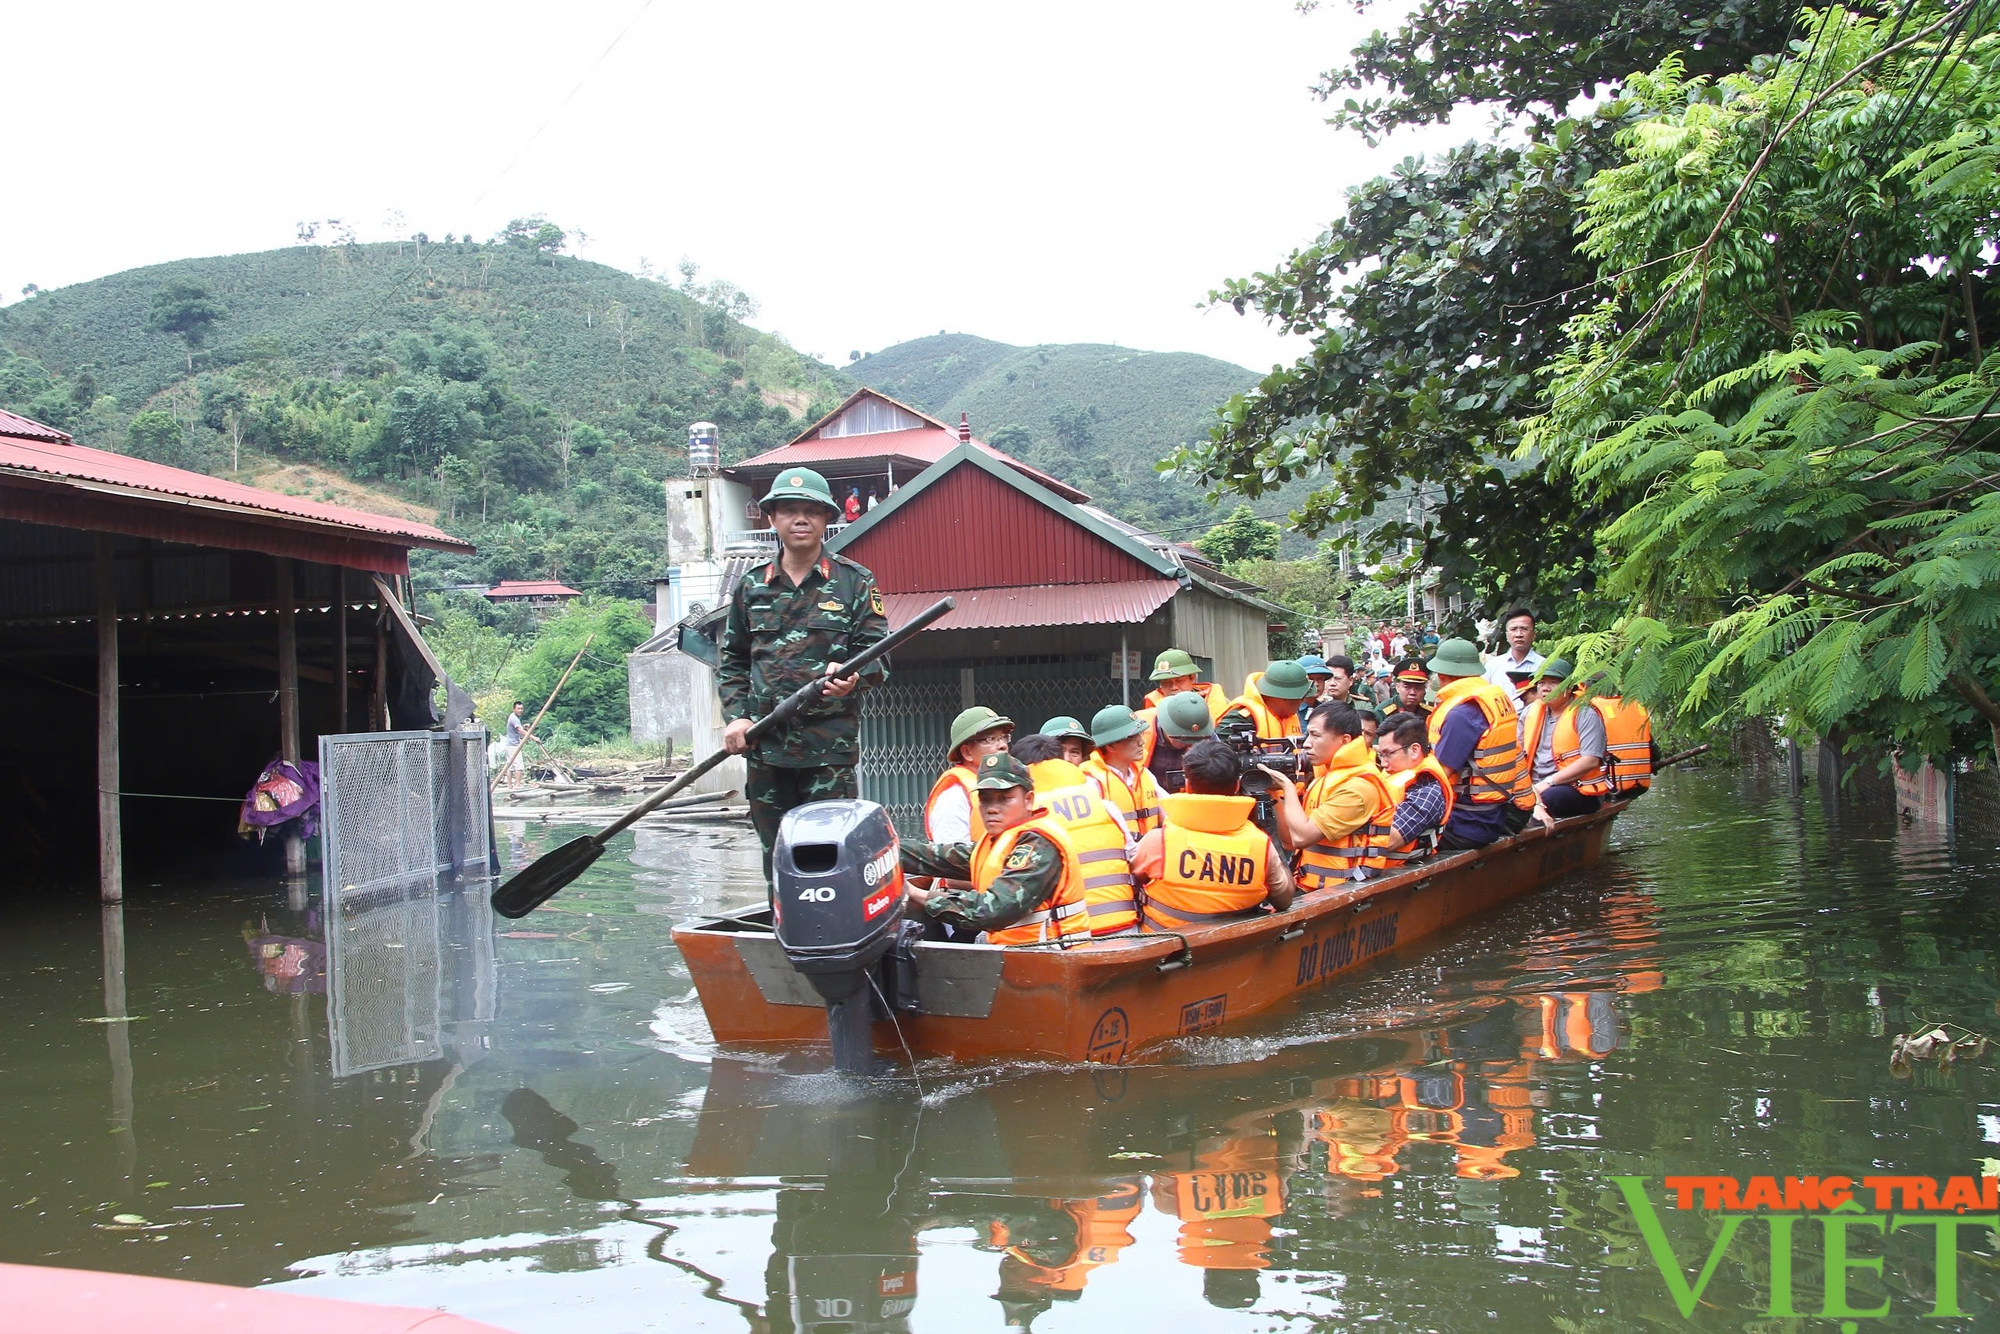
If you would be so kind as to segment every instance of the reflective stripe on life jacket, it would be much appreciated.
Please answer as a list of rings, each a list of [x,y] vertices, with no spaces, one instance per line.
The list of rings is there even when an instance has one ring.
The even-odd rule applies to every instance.
[[[1392,864],[1400,866],[1424,859],[1434,854],[1444,826],[1449,820],[1455,801],[1454,783],[1450,772],[1432,755],[1427,755],[1414,769],[1388,775],[1389,785],[1399,804],[1420,775],[1428,775],[1438,783],[1444,796],[1444,810],[1437,824],[1424,831],[1415,839],[1390,853]]]
[[[1136,790],[1099,755],[1092,755],[1081,767],[1083,773],[1096,781],[1102,794],[1125,815],[1132,835],[1136,839],[1158,827],[1161,822],[1161,794],[1157,781],[1143,765],[1136,769]]]
[[[1605,719],[1608,755],[1611,771],[1609,788],[1615,795],[1631,795],[1648,789],[1653,775],[1653,743],[1649,713],[1640,702],[1613,696],[1602,696],[1592,701]]]
[[[1309,891],[1353,878],[1356,868],[1380,869],[1390,865],[1389,854],[1396,841],[1392,824],[1396,799],[1386,777],[1376,765],[1365,738],[1357,738],[1342,747],[1308,789],[1304,803],[1308,814],[1339,788],[1353,781],[1365,785],[1373,806],[1364,825],[1337,840],[1317,842],[1301,850],[1298,888]]]
[[[1041,814],[997,836],[984,835],[976,845],[969,863],[974,887],[984,894],[1003,875],[1007,858],[1023,835],[1032,832],[1044,837],[1062,853],[1063,871],[1057,886],[1043,907],[1000,929],[986,932],[987,943],[1003,945],[1029,944],[1064,937],[1088,935],[1089,922],[1077,852],[1061,822],[1047,814]]]
[[[932,827],[931,811],[939,796],[955,785],[963,789],[971,811],[971,833],[975,842],[982,831],[977,795],[974,784],[975,774],[972,768],[962,765],[953,765],[945,770],[935,782],[925,801],[924,812],[926,838],[935,841],[936,835]]]
[[[1298,737],[1304,735],[1298,714],[1285,718],[1280,718],[1271,712],[1266,701],[1256,687],[1264,674],[1260,671],[1251,673],[1246,679],[1243,693],[1229,704],[1223,712],[1242,712],[1254,722],[1258,739],[1270,740]]]
[[[1241,916],[1264,903],[1270,839],[1249,821],[1256,801],[1249,797],[1181,793],[1164,798],[1163,873],[1148,885],[1142,913],[1147,929],[1172,931]]]
[[[1523,712],[1521,726],[1521,747],[1531,769],[1539,749],[1542,727],[1552,725],[1554,730],[1550,745],[1556,773],[1582,757],[1580,732],[1576,722],[1576,710],[1582,707],[1597,707],[1598,700],[1584,704],[1573,700],[1563,707],[1550,725],[1547,718],[1547,701],[1537,700]],[[1585,796],[1603,796],[1609,789],[1604,765],[1600,763],[1594,771],[1570,783],[1578,793]],[[1531,788],[1526,808],[1532,809],[1534,802]],[[1602,717],[1605,710],[1597,709]]]
[[[1481,678],[1470,677],[1453,680],[1440,690],[1437,703],[1428,721],[1428,736],[1434,751],[1449,715],[1458,704],[1470,701],[1478,707],[1486,723],[1465,770],[1456,777],[1455,799],[1460,802],[1488,803],[1533,801],[1528,766],[1519,744],[1519,717],[1506,690]]]
[[[1137,882],[1130,865],[1125,831],[1104,801],[1084,779],[1082,770],[1059,759],[1032,764],[1029,770],[1036,784],[1035,807],[1062,822],[1074,846],[1081,875],[1091,934],[1101,936],[1135,930],[1138,924]]]

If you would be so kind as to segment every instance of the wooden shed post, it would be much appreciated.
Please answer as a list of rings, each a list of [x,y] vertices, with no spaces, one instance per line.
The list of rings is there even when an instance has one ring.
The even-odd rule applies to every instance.
[[[94,534],[94,579],[96,595],[97,669],[97,766],[100,885],[100,899],[106,903],[122,903],[122,860],[120,747],[116,569],[113,539],[108,533]]]
[[[290,558],[278,557],[276,563],[276,598],[278,605],[278,697],[281,759],[296,763],[300,758],[300,741],[295,599],[293,566]],[[297,833],[288,831],[284,839],[285,866],[287,875],[302,875],[305,870],[304,845]]]
[[[371,681],[369,725],[368,731],[390,731],[386,690],[387,654],[386,607],[378,610],[374,630],[374,663]]]
[[[334,571],[335,582],[334,617],[334,647],[333,652],[335,680],[335,732],[346,733],[349,729],[349,699],[348,630],[344,567],[335,566]]]

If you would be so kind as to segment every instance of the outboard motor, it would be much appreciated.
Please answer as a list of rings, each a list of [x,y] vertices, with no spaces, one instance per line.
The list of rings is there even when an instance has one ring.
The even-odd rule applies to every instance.
[[[785,814],[773,850],[773,922],[777,938],[792,965],[825,1000],[835,1068],[843,1073],[866,1074],[876,1072],[871,1030],[871,974],[897,938],[904,914],[904,884],[895,829],[881,805],[859,799],[810,803]]]

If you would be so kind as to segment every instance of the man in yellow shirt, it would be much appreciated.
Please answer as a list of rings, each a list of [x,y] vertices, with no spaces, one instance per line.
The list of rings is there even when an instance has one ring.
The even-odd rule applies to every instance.
[[[1321,889],[1334,881],[1365,877],[1383,868],[1395,802],[1384,775],[1380,772],[1353,707],[1330,702],[1315,708],[1308,722],[1306,747],[1319,776],[1302,799],[1296,783],[1279,769],[1269,769],[1279,790],[1277,806],[1280,828],[1287,846],[1301,853],[1298,879],[1301,890]]]

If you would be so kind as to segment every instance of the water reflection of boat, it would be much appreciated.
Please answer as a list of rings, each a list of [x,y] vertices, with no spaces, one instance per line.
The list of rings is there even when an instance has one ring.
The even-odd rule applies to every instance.
[[[971,1059],[1018,1054],[1116,1065],[1149,1047],[1246,1019],[1496,904],[1595,864],[1621,804],[1544,829],[1539,826],[1483,849],[1459,853],[1362,885],[1301,896],[1289,911],[1170,934],[1099,940],[1069,948],[1015,948],[943,943],[917,945],[917,1012],[903,1016],[900,1035],[886,1023],[875,1024],[875,1045],[890,1054],[905,1040],[916,1052]],[[725,1043],[791,1043],[826,1039],[825,1001],[789,963],[770,928],[768,909],[685,925],[674,932],[716,1039]]]
[[[1273,1046],[1248,1063],[1079,1069],[997,1067],[924,1102],[862,1091],[807,1069],[810,1060],[723,1057],[715,1062],[685,1172],[696,1179],[782,1179],[767,1282],[770,1328],[807,1330],[850,1319],[854,1330],[900,1330],[916,1290],[922,1235],[933,1228],[971,1225],[993,1262],[1009,1324],[1024,1327],[1055,1304],[1075,1300],[1129,1248],[1146,1209],[1172,1221],[1176,1259],[1201,1273],[1201,1293],[1214,1306],[1239,1309],[1258,1301],[1262,1270],[1292,1266],[1299,1204],[1337,1215],[1411,1170],[1471,1184],[1516,1176],[1522,1169],[1508,1160],[1546,1139],[1547,1089],[1560,1068],[1603,1060],[1623,1043],[1619,996],[1657,988],[1649,901],[1613,892],[1588,907],[1592,921],[1533,940],[1495,992],[1475,983],[1458,996],[1414,1007],[1391,1028]]]

